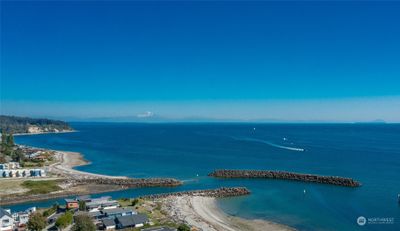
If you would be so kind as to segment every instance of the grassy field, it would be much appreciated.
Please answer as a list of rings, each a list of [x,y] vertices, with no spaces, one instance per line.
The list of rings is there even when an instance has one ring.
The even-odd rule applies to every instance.
[[[29,194],[44,194],[60,190],[62,189],[58,186],[58,181],[54,180],[47,180],[35,181],[29,180],[22,183],[22,186],[28,189],[29,189]]]
[[[17,193],[24,193],[28,191],[25,187],[22,186],[23,180],[21,179],[0,179],[0,197],[4,195],[7,195]]]

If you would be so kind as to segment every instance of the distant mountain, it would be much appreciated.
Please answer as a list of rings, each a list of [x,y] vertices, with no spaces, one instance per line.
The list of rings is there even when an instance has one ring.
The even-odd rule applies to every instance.
[[[47,119],[22,117],[12,116],[0,115],[0,131],[6,131],[12,133],[30,133],[35,134],[35,133],[58,132],[64,132],[73,130],[68,123],[61,121],[57,120],[53,120]]]

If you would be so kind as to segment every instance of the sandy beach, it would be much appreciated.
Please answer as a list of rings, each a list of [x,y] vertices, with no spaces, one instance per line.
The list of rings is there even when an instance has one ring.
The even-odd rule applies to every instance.
[[[57,158],[58,162],[49,166],[48,167],[48,171],[51,173],[74,179],[79,178],[86,178],[84,179],[93,178],[104,178],[123,179],[127,178],[123,176],[113,176],[98,174],[91,173],[77,170],[73,169],[75,167],[90,164],[90,162],[84,159],[80,153],[75,152],[59,151],[55,151],[55,157]]]
[[[168,213],[171,218],[177,222],[183,222],[195,227],[203,231],[240,231],[244,230],[249,231],[292,231],[296,229],[276,223],[263,220],[249,220],[237,217],[230,216],[221,211],[217,206],[216,199],[211,197],[189,196],[172,196],[163,199],[164,210]]]

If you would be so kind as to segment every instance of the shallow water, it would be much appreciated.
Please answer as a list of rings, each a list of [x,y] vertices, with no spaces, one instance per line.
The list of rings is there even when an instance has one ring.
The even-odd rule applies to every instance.
[[[144,194],[226,186],[246,186],[253,192],[250,196],[218,200],[220,207],[227,213],[247,218],[264,218],[292,226],[302,230],[400,230],[400,207],[396,197],[400,191],[400,125],[376,124],[332,124],[328,125],[282,124],[140,124],[130,123],[73,123],[72,127],[80,131],[75,133],[51,134],[15,137],[18,143],[47,148],[81,152],[92,164],[77,169],[97,173],[135,177],[174,177],[185,181],[185,185],[177,188],[132,189],[120,192],[106,193],[115,197],[131,197]],[[362,182],[362,188],[351,188],[291,181],[254,179],[250,180],[220,180],[206,177],[210,171],[221,168],[282,170],[318,174],[351,177]],[[359,216],[370,218],[394,218],[394,224],[367,224],[359,227],[356,221]],[[28,203],[11,207],[14,209],[21,209],[33,204],[43,206],[52,204],[55,200],[45,202]]]

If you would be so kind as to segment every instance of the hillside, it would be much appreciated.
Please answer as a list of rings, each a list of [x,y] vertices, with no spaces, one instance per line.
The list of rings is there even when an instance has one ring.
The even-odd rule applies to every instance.
[[[71,131],[73,130],[68,123],[62,121],[56,120],[44,119],[40,119],[24,117],[10,116],[0,115],[0,131],[6,131],[10,133],[31,133],[56,132],[60,132]]]

